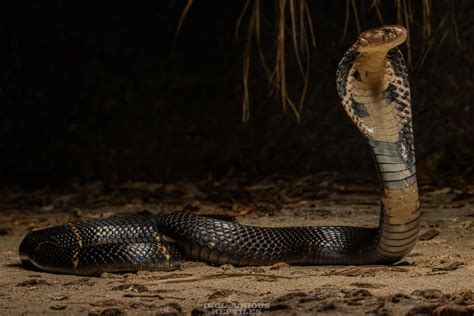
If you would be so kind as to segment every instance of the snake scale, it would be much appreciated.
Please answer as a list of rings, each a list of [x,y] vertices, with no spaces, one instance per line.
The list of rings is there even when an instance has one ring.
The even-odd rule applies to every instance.
[[[337,72],[337,90],[345,110],[353,122],[368,141],[377,168],[382,194],[379,227],[372,228],[336,226],[324,227],[258,227],[241,225],[235,219],[223,216],[205,216],[179,211],[163,215],[114,218],[67,224],[29,232],[19,247],[20,258],[25,265],[50,272],[91,275],[107,272],[175,269],[185,260],[201,260],[215,265],[232,264],[237,266],[256,265],[268,265],[278,262],[301,265],[336,264],[389,264],[398,261],[414,247],[418,236],[420,219],[413,138],[410,92],[406,66],[401,51],[396,47],[405,41],[408,32],[401,26],[383,26],[363,32],[341,60]]]

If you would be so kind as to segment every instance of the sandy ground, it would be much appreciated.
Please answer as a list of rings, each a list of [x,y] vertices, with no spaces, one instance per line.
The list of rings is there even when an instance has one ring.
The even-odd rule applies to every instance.
[[[145,183],[137,182],[105,186],[101,183],[32,191],[9,188],[0,189],[0,315],[50,314],[55,315],[102,315],[257,314],[306,314],[337,315],[354,314],[411,315],[420,314],[449,315],[455,312],[459,315],[474,315],[474,185],[457,181],[421,182],[422,235],[413,252],[401,262],[393,266],[314,266],[300,267],[277,264],[273,266],[237,268],[228,265],[216,267],[197,262],[186,262],[179,270],[168,272],[145,272],[118,274],[104,274],[99,277],[85,277],[53,274],[27,270],[22,267],[17,252],[19,242],[28,230],[73,221],[112,216],[117,214],[156,213],[180,208],[199,213],[221,213],[235,216],[244,224],[281,226],[298,225],[345,225],[376,226],[378,219],[378,199],[376,181],[360,177],[344,178],[336,174],[320,174],[301,178],[278,177],[255,180],[212,180],[194,183],[186,182],[174,184]]]

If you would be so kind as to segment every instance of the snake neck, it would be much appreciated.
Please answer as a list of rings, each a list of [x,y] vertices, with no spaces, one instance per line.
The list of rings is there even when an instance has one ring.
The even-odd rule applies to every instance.
[[[384,69],[386,57],[388,50],[384,51],[376,51],[368,53],[361,53],[358,57],[358,62],[356,65],[356,69],[359,75],[360,81],[365,84],[373,87],[379,85],[383,81],[385,73]]]
[[[376,255],[387,261],[397,261],[410,252],[416,242],[419,229],[419,208],[411,116],[410,92],[409,87],[404,85],[406,75],[398,71],[404,67],[403,59],[397,58],[395,51],[386,50],[360,53],[355,60],[351,72],[352,76],[348,81],[349,90],[351,94],[350,105],[354,122],[367,137],[376,165],[382,193],[381,203],[382,207],[379,230],[379,237],[375,246]]]

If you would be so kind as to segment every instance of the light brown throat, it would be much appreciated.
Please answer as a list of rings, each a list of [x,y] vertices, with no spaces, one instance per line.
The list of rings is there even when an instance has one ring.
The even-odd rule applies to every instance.
[[[358,61],[356,65],[356,69],[360,76],[360,80],[364,83],[372,85],[383,81],[385,65],[385,61],[386,57],[388,51],[374,51],[369,53],[361,53],[358,58]]]

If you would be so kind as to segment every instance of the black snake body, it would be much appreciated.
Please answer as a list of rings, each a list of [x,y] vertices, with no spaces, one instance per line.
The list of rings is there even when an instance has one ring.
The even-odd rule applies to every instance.
[[[337,75],[337,88],[344,108],[352,120],[367,139],[375,160],[382,190],[382,203],[380,221],[378,228],[342,227],[258,227],[241,225],[233,219],[221,216],[201,216],[183,212],[174,212],[166,215],[116,218],[68,224],[31,232],[22,241],[19,251],[23,263],[46,271],[88,275],[111,271],[164,270],[177,268],[186,259],[202,260],[213,264],[254,265],[265,265],[281,262],[304,265],[321,264],[367,264],[392,263],[398,261],[414,247],[419,231],[418,194],[417,189],[409,88],[407,71],[402,55],[396,46],[404,42],[407,30],[400,26],[385,26],[362,33],[356,43],[348,50],[339,64]]]

